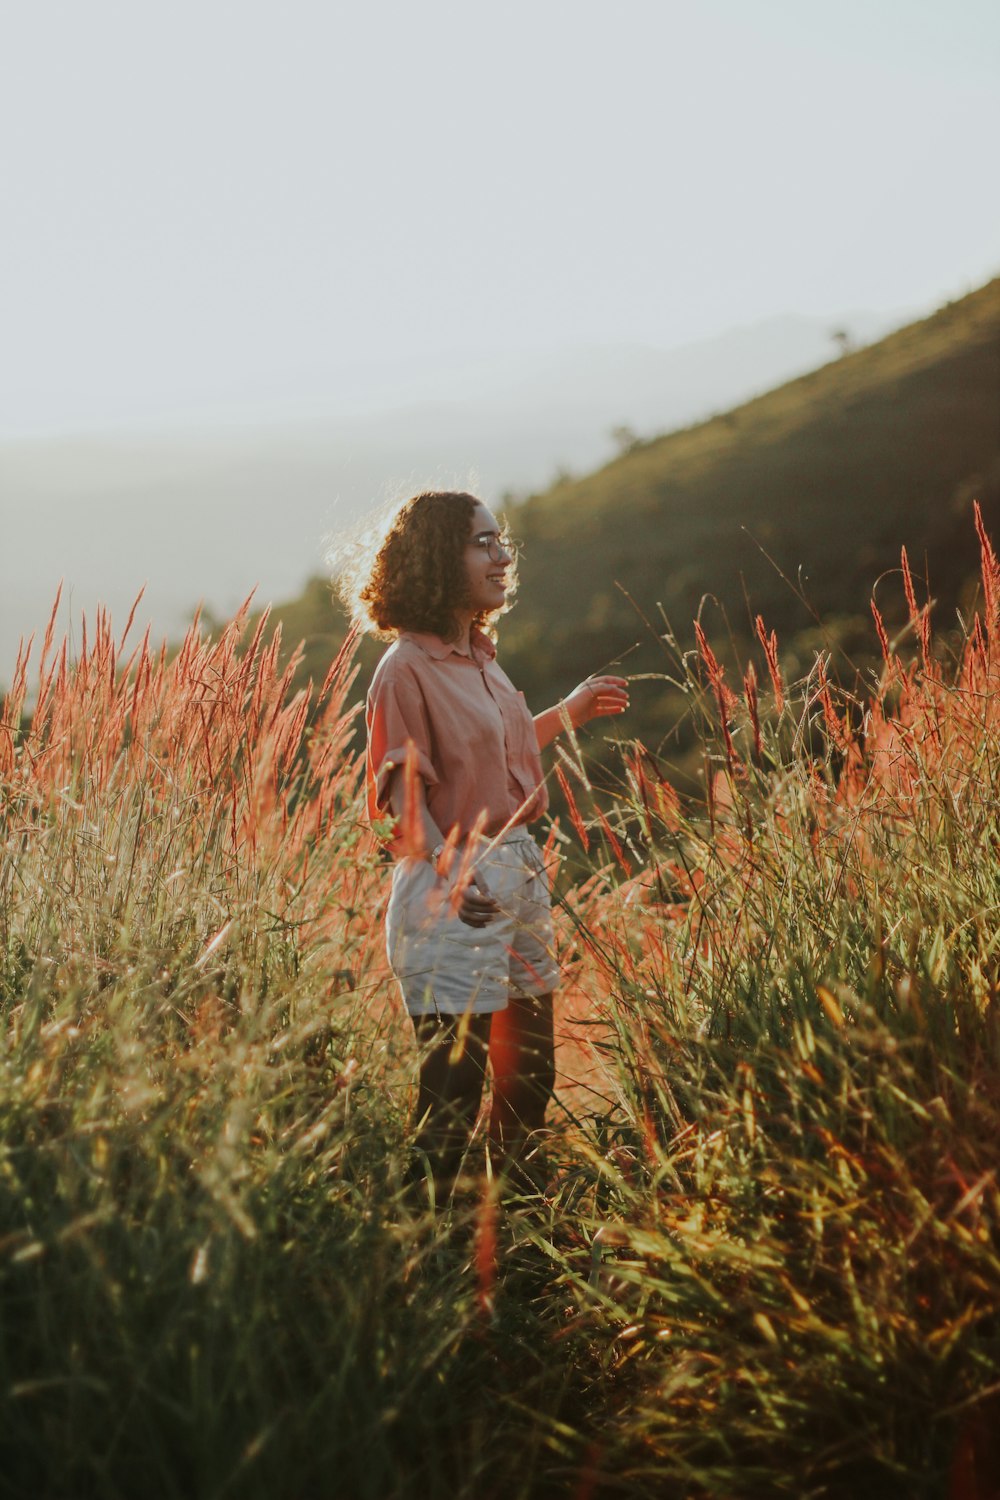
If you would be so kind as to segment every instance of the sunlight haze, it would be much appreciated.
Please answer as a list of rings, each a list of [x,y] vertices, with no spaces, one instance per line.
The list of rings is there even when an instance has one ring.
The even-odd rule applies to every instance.
[[[469,396],[479,367],[495,391],[499,371],[626,345],[663,352],[792,313],[837,324],[857,311],[871,328],[920,314],[986,280],[1000,266],[1000,201],[994,191],[1000,10],[985,1],[846,4],[834,11],[777,0],[752,8],[736,3],[510,4],[498,12],[477,4],[172,3],[6,3],[0,54],[0,147],[4,209],[0,287],[0,468],[4,596],[13,587],[13,550],[38,551],[35,517],[52,545],[67,505],[91,503],[97,478],[47,489],[30,464],[40,442],[144,434],[326,424]],[[246,586],[283,587],[317,569],[318,527],[302,542],[294,523],[246,566]],[[158,487],[136,484],[127,532],[170,528],[169,505],[152,525]],[[538,483],[575,453],[555,450],[496,479],[498,484]],[[374,482],[384,488],[416,478],[425,456],[412,450]],[[212,589],[212,556],[176,599],[178,611]],[[274,520],[290,521],[297,491],[274,480]],[[157,565],[139,551],[127,561],[137,586]],[[622,407],[599,420],[666,427]],[[16,622],[3,604],[4,661]],[[49,580],[20,576],[21,587],[47,592]],[[268,576],[267,557],[286,545],[289,552]],[[78,576],[76,597],[89,600],[88,576]],[[56,578],[75,564],[52,556]],[[445,470],[468,460],[441,452]]]

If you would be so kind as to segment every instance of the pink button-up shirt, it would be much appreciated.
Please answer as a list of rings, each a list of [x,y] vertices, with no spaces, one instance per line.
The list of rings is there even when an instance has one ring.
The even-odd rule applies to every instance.
[[[430,816],[445,836],[457,827],[459,836],[467,836],[483,811],[486,817],[484,832],[493,835],[509,823],[523,823],[540,815],[548,805],[534,724],[523,695],[515,689],[496,661],[495,647],[482,632],[472,631],[471,659],[435,635],[402,632],[378,664],[368,695],[366,718],[368,733],[367,766],[368,811],[371,819],[385,817],[392,771],[405,764],[408,742],[412,742]]]

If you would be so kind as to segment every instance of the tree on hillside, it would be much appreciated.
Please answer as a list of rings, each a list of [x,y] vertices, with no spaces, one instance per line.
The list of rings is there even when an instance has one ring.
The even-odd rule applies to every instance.
[[[632,427],[626,424],[620,424],[610,429],[610,435],[620,454],[624,455],[635,451],[641,444],[641,439]]]

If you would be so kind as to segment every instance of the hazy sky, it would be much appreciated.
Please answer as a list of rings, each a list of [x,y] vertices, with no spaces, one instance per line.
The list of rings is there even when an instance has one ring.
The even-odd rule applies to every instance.
[[[1000,196],[996,191],[996,143],[1000,136],[1000,9],[995,0],[686,0],[509,0],[501,7],[470,0],[0,0],[0,436],[139,424],[378,394],[384,383],[420,394],[421,371],[454,355],[630,339],[667,347],[775,313],[931,307],[1000,271]]]

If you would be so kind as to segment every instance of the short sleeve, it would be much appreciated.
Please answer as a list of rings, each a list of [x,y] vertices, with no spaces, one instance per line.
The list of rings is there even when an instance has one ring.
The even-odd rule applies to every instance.
[[[396,660],[377,672],[368,696],[366,715],[368,738],[368,797],[369,815],[374,818],[386,811],[391,773],[405,764],[408,745],[412,744],[416,755],[417,773],[428,787],[436,785],[439,779],[431,760],[432,741],[426,703],[419,684],[412,673]]]

